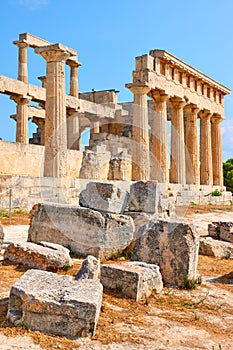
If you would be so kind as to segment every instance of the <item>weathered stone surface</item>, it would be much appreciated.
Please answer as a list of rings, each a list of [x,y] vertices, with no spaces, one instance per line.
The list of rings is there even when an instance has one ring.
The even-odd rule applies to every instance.
[[[33,208],[33,215],[30,227],[28,240],[34,242],[38,242],[46,240],[51,242],[60,244],[64,246],[68,246],[74,253],[81,254],[85,256],[92,255],[98,258],[109,258],[112,254],[125,249],[132,242],[134,231],[134,226],[133,219],[124,215],[95,211],[91,209],[73,206],[39,204]]]
[[[100,279],[100,260],[94,257],[94,256],[88,255],[84,261],[83,260],[82,266],[80,270],[76,276],[75,280],[90,279],[91,279],[99,281]]]
[[[229,258],[233,259],[233,244],[231,243],[218,240],[214,239],[210,237],[201,237],[200,239],[200,243],[199,254],[203,255],[212,256],[220,258]]]
[[[57,270],[58,268],[62,268],[73,265],[72,259],[70,257],[68,249],[60,245],[48,242],[40,242],[36,244],[29,242],[23,242],[19,243],[11,243],[7,248],[4,253],[4,258],[16,263],[20,263],[29,267],[32,268],[44,270]]]
[[[163,288],[162,276],[159,270],[159,266],[153,264],[149,264],[142,262],[129,262],[125,263],[118,263],[102,265],[101,270],[101,282],[103,286],[110,289],[114,289],[122,292],[122,294],[137,301],[145,297],[149,297],[154,289],[158,294]]]
[[[129,195],[128,192],[112,184],[108,183],[91,182],[87,184],[86,189],[81,192],[79,199],[79,204],[83,207],[90,208],[96,210],[102,210],[114,213],[123,213],[126,207]]]
[[[4,234],[2,225],[0,223],[0,251],[2,249],[2,245],[4,240]]]
[[[212,238],[228,242],[233,243],[233,222],[212,222],[212,224],[209,224],[208,227],[209,236],[213,237]]]
[[[177,222],[171,222],[151,220],[151,221],[140,228],[138,235],[140,236],[137,240],[130,259],[159,265],[160,267],[164,283],[167,286],[174,286],[183,287],[185,277],[192,278],[196,278],[196,271],[198,259],[199,237],[195,231],[189,225]]]
[[[11,288],[8,312],[7,317],[14,325],[22,324],[27,325],[30,329],[63,336],[74,337],[92,335],[94,334],[100,311],[102,300],[102,292],[103,288],[100,282],[91,280],[73,281],[71,276],[60,275],[49,272],[37,270],[28,270]]]
[[[142,211],[146,212],[153,213],[157,212],[158,202],[157,189],[157,185],[155,182],[149,181],[140,181],[133,183],[130,188],[130,196],[128,204],[128,207],[129,211]]]
[[[91,150],[87,150],[83,152],[83,159],[79,177],[85,179],[107,180],[108,178],[109,168],[109,164],[111,157],[111,153],[107,151],[105,146],[104,145],[102,146],[96,146],[95,149]]]

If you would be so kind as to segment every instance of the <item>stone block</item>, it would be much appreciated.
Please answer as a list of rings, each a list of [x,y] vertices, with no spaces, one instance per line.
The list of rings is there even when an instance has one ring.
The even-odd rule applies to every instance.
[[[7,259],[15,263],[20,263],[27,266],[31,268],[45,270],[52,270],[54,271],[60,268],[73,265],[72,259],[70,257],[68,249],[60,245],[52,243],[46,242],[40,242],[36,244],[29,242],[23,242],[19,243],[11,243],[6,249],[4,253],[4,259]]]
[[[158,202],[157,189],[157,185],[155,182],[149,181],[140,181],[133,183],[130,188],[130,195],[128,205],[128,210],[131,211],[142,212],[157,213]]]
[[[184,278],[196,278],[196,272],[198,259],[199,239],[199,235],[189,225],[178,222],[171,222],[151,220],[150,222],[141,227],[138,233],[139,237],[132,252],[131,259],[137,261],[143,261],[147,263],[159,265],[165,286],[184,287]]]
[[[92,209],[66,205],[67,206],[59,205],[40,204],[35,206],[32,212],[32,218],[30,227],[28,240],[34,242],[47,241],[67,246],[75,253],[80,254],[84,256],[91,255],[102,259],[111,257],[113,253],[122,252],[132,241],[134,234],[134,226],[133,219],[121,214],[114,214],[103,212],[94,211]]]
[[[4,234],[3,227],[0,223],[0,251],[2,249],[2,245],[4,241]]]
[[[36,270],[29,270],[11,287],[7,318],[16,326],[21,324],[26,325],[32,330],[52,334],[69,337],[76,337],[93,335],[98,321],[102,300],[102,292],[103,288],[100,282],[91,280],[73,281],[71,276],[59,275],[51,272]]]
[[[199,254],[203,255],[216,257],[219,258],[228,258],[233,259],[233,244],[231,243],[218,240],[214,239],[211,237],[201,237],[200,239],[200,243]]]
[[[127,263],[118,263],[102,265],[101,270],[101,282],[104,287],[111,289],[120,291],[123,295],[133,299],[137,301],[145,297],[149,297],[154,289],[158,294],[163,288],[162,277],[158,266],[153,264],[147,264],[143,262],[129,262]]]
[[[212,222],[212,224],[209,224],[208,227],[209,236],[215,239],[217,239],[228,242],[233,243],[233,222]]]
[[[89,182],[85,190],[81,191],[79,199],[79,204],[83,207],[90,208],[96,210],[102,210],[114,213],[123,213],[126,207],[129,195],[128,191],[121,189],[113,184],[107,183],[93,182]]]
[[[86,257],[86,258],[83,262],[81,268],[75,278],[75,280],[90,279],[96,280],[99,281],[100,279],[100,260],[96,258],[93,256],[90,255]]]

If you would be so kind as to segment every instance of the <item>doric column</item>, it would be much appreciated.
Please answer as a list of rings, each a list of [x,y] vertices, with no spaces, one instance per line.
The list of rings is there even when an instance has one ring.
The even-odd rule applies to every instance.
[[[150,92],[150,95],[154,101],[154,116],[153,123],[151,127],[152,137],[152,143],[151,150],[152,156],[151,179],[156,180],[161,183],[169,183],[168,160],[168,146],[167,123],[167,101],[169,96],[165,94],[161,94],[154,90]]]
[[[70,95],[73,96],[78,97],[78,67],[81,65],[79,64],[81,63],[69,60],[67,61],[67,65],[69,65],[70,69]]]
[[[28,67],[27,56],[27,52],[28,44],[23,42],[18,41],[14,41],[13,43],[18,46],[18,80],[28,83]]]
[[[178,184],[186,184],[186,177],[185,158],[185,154],[184,131],[184,122],[183,107],[187,104],[181,100],[173,98],[170,101],[172,111],[171,116],[171,146],[170,169],[170,182]]]
[[[53,177],[65,177],[67,174],[67,137],[66,114],[66,100],[65,87],[64,64],[66,60],[71,55],[68,48],[60,44],[51,45],[37,48],[34,51],[39,54],[47,61],[46,70],[46,101],[45,110],[46,114],[45,123],[45,151],[44,172],[44,176]]]
[[[11,99],[15,101],[17,103],[16,112],[16,142],[18,142],[26,144],[29,142],[28,137],[28,104],[31,100],[27,98],[23,98],[19,96],[12,96]]]
[[[79,116],[77,112],[71,109],[68,109],[67,112],[67,145],[68,149],[79,150],[80,143],[79,141],[80,137],[79,122]]]
[[[32,121],[37,125],[40,130],[41,136],[40,145],[43,145],[44,147],[45,131],[45,119],[40,118],[36,117],[33,117]]]
[[[200,184],[203,185],[207,185],[212,186],[213,184],[212,158],[211,136],[211,124],[210,120],[212,115],[211,115],[210,111],[206,110],[204,110],[199,113],[200,121]]]
[[[215,113],[211,119],[211,134],[212,156],[213,178],[213,185],[223,186],[223,173],[222,154],[222,144],[221,127],[221,123],[223,119],[220,115],[216,114]]]
[[[185,143],[186,173],[186,184],[192,184],[199,185],[200,183],[199,161],[198,146],[198,131],[197,116],[199,109],[194,105],[189,105],[184,108],[185,114]]]
[[[149,157],[149,144],[148,121],[147,94],[150,90],[150,88],[146,86],[133,86],[129,84],[127,87],[131,90],[134,95],[133,116],[132,141],[133,139],[132,158],[132,180],[135,181],[144,180],[148,180],[150,176]]]
[[[39,76],[38,78],[41,82],[43,88],[46,88],[46,76]]]

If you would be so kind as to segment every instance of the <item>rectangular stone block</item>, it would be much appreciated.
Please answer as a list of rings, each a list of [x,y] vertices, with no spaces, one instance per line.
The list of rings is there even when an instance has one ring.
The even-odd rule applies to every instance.
[[[162,290],[163,286],[162,277],[160,273],[159,268],[157,265],[142,263],[144,262],[129,262],[127,263],[122,263],[106,264],[101,267],[101,282],[104,287],[120,291],[123,295],[133,299],[137,301],[145,297],[149,297],[154,289],[158,293]]]
[[[26,325],[29,329],[46,333],[69,337],[76,337],[94,335],[99,316],[102,300],[102,292],[103,288],[100,282],[92,280],[73,281],[71,276],[65,276],[38,270],[28,270],[11,288],[7,318],[16,326],[21,324]]]

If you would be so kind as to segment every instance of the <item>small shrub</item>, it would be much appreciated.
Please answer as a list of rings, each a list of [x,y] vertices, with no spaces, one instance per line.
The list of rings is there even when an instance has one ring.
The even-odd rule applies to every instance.
[[[232,254],[228,251],[225,255],[225,259],[230,259],[231,255]]]
[[[217,196],[215,197],[220,196],[221,196],[221,192],[217,189],[215,190],[210,194],[213,196]]]
[[[65,265],[63,268],[63,269],[66,273],[71,267],[70,265]]]
[[[184,281],[184,288],[188,290],[192,289],[196,289],[198,284],[201,284],[202,283],[202,279],[201,276],[195,279],[194,278],[190,278],[187,276],[185,276]]]
[[[123,288],[123,285],[119,284],[117,284],[116,287],[119,292],[122,292]]]
[[[24,319],[23,319],[20,324],[20,326],[27,330],[29,330],[29,326],[26,320]]]
[[[195,202],[191,201],[190,204],[192,206],[196,206],[197,204]]]

